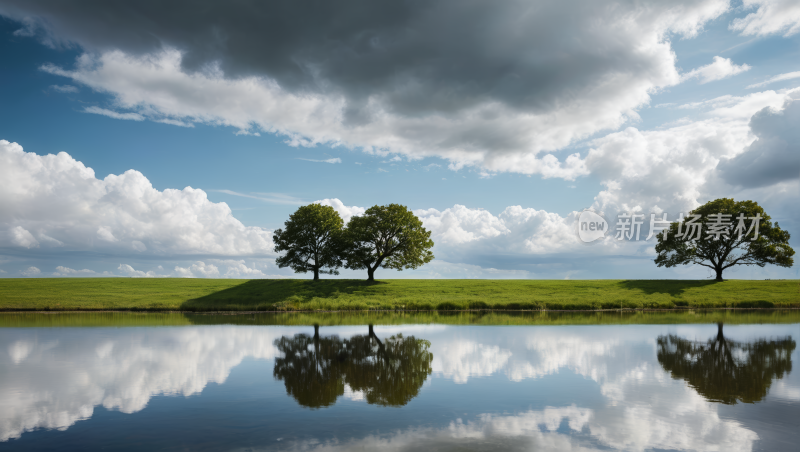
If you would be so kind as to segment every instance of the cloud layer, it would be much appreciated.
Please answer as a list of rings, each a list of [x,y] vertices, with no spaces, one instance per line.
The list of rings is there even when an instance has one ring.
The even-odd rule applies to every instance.
[[[266,255],[271,252],[271,237],[269,231],[256,227],[247,227],[232,216],[230,208],[224,203],[211,203],[203,190],[188,187],[182,190],[169,189],[162,191],[155,190],[146,177],[137,171],[130,170],[121,175],[110,175],[101,180],[96,178],[94,172],[65,153],[44,156],[24,152],[21,146],[0,139],[0,246],[31,250],[95,251],[112,252],[117,255],[154,255],[167,256],[200,254],[221,256]]]
[[[473,165],[491,171],[507,171],[571,179],[587,173],[576,157],[547,154],[600,131],[616,129],[637,115],[636,109],[648,104],[652,92],[681,82],[669,40],[672,35],[694,38],[706,23],[728,10],[728,0],[621,1],[611,5],[588,0],[531,4],[521,0],[496,3],[440,0],[403,2],[389,7],[362,0],[310,6],[303,2],[267,2],[248,8],[232,8],[219,4],[141,2],[120,11],[115,3],[8,1],[0,9],[0,13],[24,23],[20,34],[38,37],[51,47],[76,43],[87,51],[72,70],[48,65],[42,69],[114,96],[117,112],[99,107],[91,112],[190,124],[194,122],[229,125],[249,134],[261,130],[285,135],[293,145],[341,144],[374,152],[395,152],[414,158],[437,156],[449,159],[455,167]],[[717,63],[704,71],[704,79],[714,80]],[[730,66],[728,73],[745,67]]]

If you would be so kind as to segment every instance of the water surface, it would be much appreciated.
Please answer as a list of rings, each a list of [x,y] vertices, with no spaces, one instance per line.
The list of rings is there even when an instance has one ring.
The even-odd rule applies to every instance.
[[[755,314],[701,313],[658,315],[442,316],[191,316],[159,314],[0,314],[0,450],[81,450],[105,448],[123,450],[573,450],[796,450],[800,409],[800,379],[791,367],[798,358],[796,343],[800,330],[796,312]],[[489,325],[493,321],[514,325]]]

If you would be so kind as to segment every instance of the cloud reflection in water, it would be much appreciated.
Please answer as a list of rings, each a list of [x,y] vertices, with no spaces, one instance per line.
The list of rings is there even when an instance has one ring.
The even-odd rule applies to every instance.
[[[609,448],[625,450],[672,449],[750,451],[759,435],[741,423],[719,416],[719,405],[709,401],[681,379],[672,379],[657,361],[657,337],[664,332],[707,338],[714,327],[617,326],[613,327],[472,327],[378,326],[374,329],[382,341],[403,331],[430,342],[432,377],[456,383],[468,395],[472,378],[494,377],[503,396],[514,394],[516,382],[570,372],[597,386],[603,402],[551,407],[547,394],[535,394],[529,409],[513,413],[477,412],[460,419],[452,419],[439,426],[412,426],[387,435],[362,434],[354,439],[281,442],[281,448],[324,450],[374,449],[405,450],[425,448],[453,449],[469,444],[471,449],[591,450]],[[224,383],[234,368],[246,358],[269,360],[283,357],[274,344],[282,338],[313,331],[310,327],[201,326],[169,328],[0,329],[0,439],[7,440],[37,428],[65,430],[79,420],[90,418],[96,405],[130,414],[142,410],[153,396],[162,394],[189,396],[201,393],[209,383]],[[793,380],[773,380],[773,388],[788,401],[799,390]],[[322,336],[364,334],[364,327],[321,327]],[[335,392],[346,400],[363,400],[367,393],[347,384]],[[425,383],[415,400],[425,400],[425,387],[440,382]],[[265,375],[265,384],[285,384]],[[520,392],[517,399],[531,396]],[[402,409],[419,409],[412,404]]]

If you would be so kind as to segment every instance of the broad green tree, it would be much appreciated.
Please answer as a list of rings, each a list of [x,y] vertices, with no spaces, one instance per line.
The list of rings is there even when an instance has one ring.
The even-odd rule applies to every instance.
[[[319,274],[338,274],[338,268],[342,266],[341,254],[337,247],[340,242],[339,237],[343,228],[343,221],[337,212],[331,207],[318,204],[310,204],[299,208],[285,223],[284,229],[277,229],[273,234],[273,241],[275,245],[275,251],[286,253],[275,260],[279,268],[290,267],[297,273],[313,272],[315,281],[319,280]]]
[[[790,234],[771,221],[771,217],[754,201],[736,201],[726,198],[721,198],[707,203],[690,212],[683,221],[671,223],[669,228],[657,234],[656,255],[655,263],[659,266],[671,267],[690,264],[700,265],[712,269],[716,275],[716,280],[722,281],[723,271],[737,265],[755,265],[761,267],[770,264],[786,267],[792,267],[794,251],[789,245]]]
[[[760,401],[766,396],[773,380],[782,378],[792,370],[791,356],[796,347],[796,343],[791,337],[763,339],[747,342],[732,341],[723,335],[723,325],[719,322],[717,335],[706,342],[701,342],[670,335],[657,337],[658,352],[657,357],[659,362],[665,370],[670,372],[673,378],[685,380],[700,394],[711,401],[727,404],[734,404],[738,402],[753,403]]]
[[[372,206],[363,215],[354,217],[348,222],[342,247],[347,269],[367,269],[369,281],[374,281],[374,271],[380,267],[399,270],[417,268],[431,261],[434,257],[430,250],[434,243],[430,238],[431,232],[426,230],[419,219],[403,205],[392,204],[384,206]]]

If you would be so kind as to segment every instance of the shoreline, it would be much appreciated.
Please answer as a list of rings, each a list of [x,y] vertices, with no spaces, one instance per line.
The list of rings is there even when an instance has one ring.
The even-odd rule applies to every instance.
[[[564,313],[578,312],[583,313],[591,313],[662,312],[668,313],[702,311],[773,311],[800,310],[800,307],[677,307],[670,309],[644,308],[600,309],[524,310],[500,309],[434,310],[314,310],[240,311],[199,311],[144,309],[94,309],[64,310],[44,309],[40,310],[32,309],[0,310],[0,314],[24,314],[29,313],[52,314],[110,313],[161,313],[208,315],[242,315],[265,314],[329,314],[400,313],[549,313],[553,312]]]

